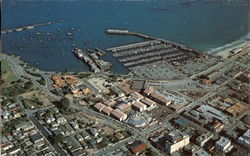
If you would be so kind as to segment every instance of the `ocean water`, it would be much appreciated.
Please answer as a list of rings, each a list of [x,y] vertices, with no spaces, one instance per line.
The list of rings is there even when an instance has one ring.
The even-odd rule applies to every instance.
[[[73,43],[82,49],[98,47],[103,49],[143,40],[135,37],[109,35],[105,34],[106,29],[113,28],[127,29],[181,43],[205,52],[232,42],[239,39],[249,32],[249,4],[247,0],[235,0],[231,1],[223,0],[170,0],[134,2],[122,1],[33,1],[3,0],[2,7],[2,30],[7,29],[50,21],[59,20],[64,20],[63,22],[24,31],[5,34],[1,34],[3,47],[2,52],[18,55],[31,66],[35,66],[43,70],[52,71],[62,71],[66,69],[69,71],[88,71],[88,66],[76,58],[71,52]],[[109,54],[103,58],[112,62],[113,66],[112,71],[116,73],[126,73],[128,70]],[[64,32],[71,32],[74,40],[70,40]],[[71,27],[79,28],[79,32],[71,30]],[[63,30],[58,33],[57,28]],[[35,32],[40,32],[40,35],[36,35]],[[47,31],[51,35],[46,35]]]

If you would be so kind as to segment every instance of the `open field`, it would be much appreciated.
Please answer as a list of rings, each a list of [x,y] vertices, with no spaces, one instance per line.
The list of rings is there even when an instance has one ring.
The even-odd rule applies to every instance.
[[[9,66],[5,60],[1,60],[1,80],[4,80],[3,87],[7,87],[9,86],[11,82],[15,81],[19,80],[18,79],[11,70]]]

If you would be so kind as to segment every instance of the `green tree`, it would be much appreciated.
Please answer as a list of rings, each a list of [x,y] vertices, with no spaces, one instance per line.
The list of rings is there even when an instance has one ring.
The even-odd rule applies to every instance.
[[[60,102],[63,109],[68,109],[68,108],[70,104],[69,99],[64,97],[64,98],[61,99]]]

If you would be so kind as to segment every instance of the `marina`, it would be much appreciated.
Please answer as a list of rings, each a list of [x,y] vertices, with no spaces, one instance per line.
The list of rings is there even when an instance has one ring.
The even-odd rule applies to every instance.
[[[189,48],[186,46],[181,44],[166,40],[149,36],[127,30],[108,29],[107,34],[125,35],[129,35],[138,36],[143,38],[147,40],[142,42],[125,45],[120,46],[106,49],[107,52],[112,52],[114,57],[118,58],[119,62],[123,63],[124,66],[131,70],[136,67],[148,64],[151,64],[156,63],[161,61],[165,61],[169,63],[177,64],[189,59],[189,58],[196,57],[201,57],[205,56],[205,54],[199,51]]]

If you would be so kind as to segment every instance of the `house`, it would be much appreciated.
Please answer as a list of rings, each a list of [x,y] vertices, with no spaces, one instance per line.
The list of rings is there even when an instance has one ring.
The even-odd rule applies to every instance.
[[[8,153],[8,155],[14,155],[18,153],[20,150],[21,152],[21,147],[19,146],[15,146],[11,148],[7,150],[6,149],[6,153]]]
[[[124,136],[119,132],[114,135],[118,140],[120,140],[124,138]]]
[[[14,147],[12,143],[8,142],[9,143],[5,143],[1,145],[1,150],[7,150],[13,147]]]
[[[42,141],[44,141],[44,139],[42,135],[38,133],[35,134],[31,136],[30,137],[32,142],[35,143]]]
[[[85,139],[86,139],[90,138],[89,134],[85,131],[83,131],[82,133],[81,131],[81,136]]]
[[[90,128],[90,132],[93,136],[97,137],[99,134],[97,129],[95,128]]]
[[[138,155],[147,149],[147,144],[145,143],[141,144],[140,144],[131,149],[132,153],[136,155]]]
[[[99,143],[104,139],[101,137],[100,137],[96,139],[96,142]]]
[[[8,119],[10,114],[10,112],[9,111],[6,111],[2,112],[2,118],[4,119]]]
[[[80,134],[76,134],[76,136],[75,136],[78,141],[80,142],[84,140],[84,139]]]
[[[68,132],[70,133],[74,133],[74,130],[72,126],[69,126],[71,125],[67,123],[67,124],[64,125]]]
[[[26,124],[22,127],[23,132],[24,131],[25,132],[30,130],[34,128],[34,125],[32,123],[28,123]]]
[[[111,112],[111,116],[112,116],[120,121],[122,121],[126,120],[127,116],[127,114],[123,112],[118,109],[116,109]]]
[[[228,139],[222,136],[223,137],[219,137],[221,138],[215,143],[216,150],[217,149],[222,152],[225,152],[228,148],[229,150],[229,148],[231,145],[231,141]]]
[[[56,120],[58,124],[62,124],[62,125],[67,123],[67,121],[65,117],[61,116],[56,119]]]
[[[190,137],[186,134],[179,131],[174,131],[170,132],[167,136],[166,144],[165,147],[166,145],[166,149],[171,155],[174,152],[179,150],[180,149],[181,149],[190,143]]]
[[[80,129],[79,128],[79,125],[74,122],[70,122],[70,125],[76,130]]]
[[[50,117],[46,119],[46,123],[50,124],[51,122],[55,121],[55,118],[54,117]]]

